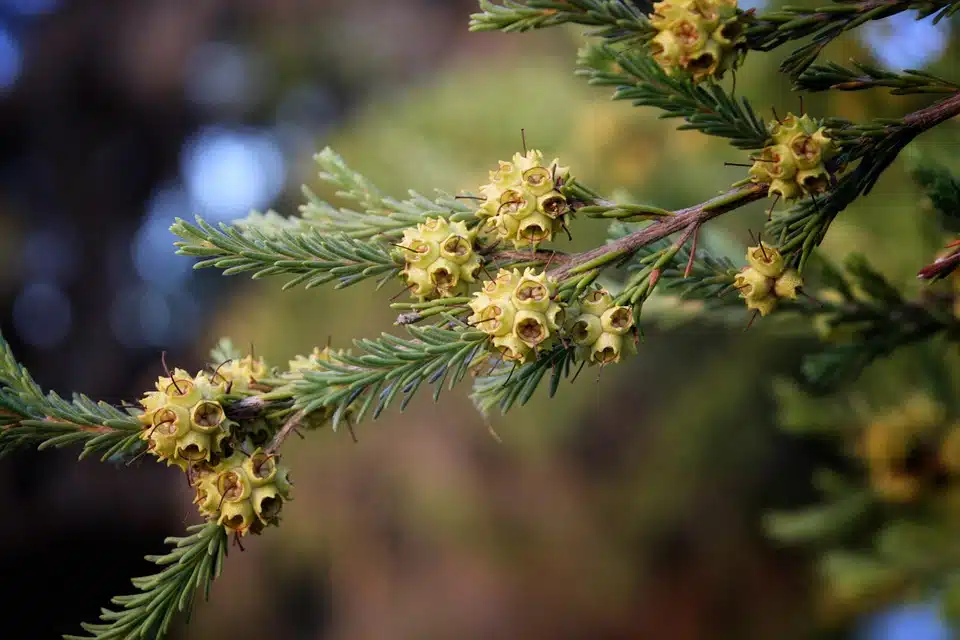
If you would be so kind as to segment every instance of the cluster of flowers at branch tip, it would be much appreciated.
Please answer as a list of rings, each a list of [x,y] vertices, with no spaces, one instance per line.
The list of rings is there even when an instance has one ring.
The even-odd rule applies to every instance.
[[[960,478],[960,423],[948,424],[945,409],[924,396],[914,396],[903,407],[879,417],[867,426],[858,447],[858,452],[867,467],[873,492],[885,501],[893,503],[912,503],[939,490],[947,489]],[[945,496],[948,502],[956,500],[960,495],[955,491]]]
[[[476,293],[470,304],[473,313],[467,321],[491,337],[493,348],[504,360],[523,363],[535,358],[537,352],[569,338],[577,347],[581,359],[591,364],[604,365],[619,362],[622,354],[635,352],[634,342],[623,337],[635,328],[632,309],[615,305],[609,293],[604,290],[591,290],[578,302],[566,306],[556,298],[557,283],[546,274],[528,268],[521,274],[519,270],[500,270],[495,280],[487,282],[482,291]]]
[[[490,172],[490,182],[479,189],[485,200],[475,214],[482,219],[481,232],[485,240],[510,241],[517,249],[550,241],[565,226],[565,217],[571,210],[567,199],[559,190],[570,178],[568,167],[560,167],[556,158],[546,166],[543,162],[543,153],[538,150],[530,150],[524,154],[516,153],[511,162],[500,161],[498,169]]]
[[[535,358],[537,350],[546,348],[554,344],[565,321],[565,310],[555,299],[557,283],[545,273],[536,274],[533,269],[527,268],[522,275],[518,269],[511,271],[501,269],[494,280],[486,282],[481,291],[475,293],[470,305],[473,313],[468,319],[469,323],[492,338],[493,349],[500,353],[504,360],[523,363]]]
[[[757,246],[748,247],[746,255],[748,266],[743,268],[735,277],[734,286],[746,302],[748,309],[758,311],[763,317],[775,309],[781,299],[793,300],[797,298],[798,292],[802,284],[802,279],[796,270],[786,268],[785,261],[779,250],[760,241]]]
[[[568,167],[560,167],[557,159],[546,165],[540,150],[515,153],[511,162],[500,161],[498,169],[490,172],[490,183],[480,187],[483,202],[474,213],[481,223],[472,229],[464,222],[450,222],[441,218],[428,218],[425,222],[406,230],[394,254],[405,262],[401,274],[412,294],[422,301],[464,295],[477,278],[483,259],[478,252],[478,245],[508,240],[517,248],[532,246],[551,240],[565,225],[565,216],[573,211],[571,203],[561,190],[572,181]],[[635,352],[635,343],[623,337],[636,329],[632,308],[615,305],[610,294],[603,290],[592,290],[568,305],[557,297],[558,282],[546,273],[527,268],[523,271],[500,269],[496,277],[486,282],[468,304],[472,314],[466,319],[469,325],[490,336],[490,350],[506,362],[523,363],[536,359],[538,353],[561,342],[565,345],[575,344],[584,362],[603,365],[618,362],[623,354]]]
[[[262,417],[238,422],[227,417],[224,405],[227,393],[246,395],[256,393],[258,382],[269,374],[262,359],[247,358],[226,362],[213,372],[202,371],[193,376],[180,368],[158,379],[154,390],[146,393],[141,402],[143,411],[138,418],[144,427],[139,437],[147,443],[147,451],[168,465],[178,467],[185,472],[196,493],[195,501],[202,515],[241,535],[251,532],[260,533],[265,526],[277,523],[282,504],[289,499],[290,487],[286,469],[278,465],[274,457],[263,452],[259,447],[266,443],[275,430]],[[244,451],[256,447],[252,454]]]
[[[581,359],[593,364],[607,364],[619,362],[623,353],[636,354],[636,343],[631,339],[625,339],[626,334],[635,328],[633,312],[629,307],[615,305],[613,298],[607,291],[602,289],[588,292],[579,303],[571,306],[569,333],[573,342],[577,345]]]
[[[668,74],[684,72],[689,74],[695,82],[711,77],[720,78],[728,70],[735,69],[739,64],[746,50],[742,13],[737,8],[737,0],[664,0],[654,4],[654,12],[650,17],[650,24],[659,32],[649,43],[652,56]]]
[[[748,173],[753,183],[770,184],[768,194],[788,201],[826,191],[832,178],[825,164],[836,154],[837,147],[834,141],[825,134],[825,127],[805,113],[801,118],[790,113],[781,120],[771,122],[769,128],[773,143],[762,150]]]
[[[464,222],[450,222],[443,218],[428,218],[425,222],[405,231],[401,242],[397,244],[396,254],[404,260],[405,266],[401,274],[413,295],[422,300],[460,296],[467,292],[469,284],[475,282],[481,267],[481,260],[475,250],[476,231],[468,230]]]

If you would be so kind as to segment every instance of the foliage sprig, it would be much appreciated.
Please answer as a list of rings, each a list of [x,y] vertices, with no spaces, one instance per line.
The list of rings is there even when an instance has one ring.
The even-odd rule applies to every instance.
[[[83,444],[81,458],[99,454],[102,460],[127,457],[141,451],[142,445],[139,439],[140,426],[136,418],[129,413],[103,402],[96,402],[81,394],[74,394],[72,400],[66,400],[54,392],[44,392],[25,368],[17,362],[7,342],[0,335],[0,458],[22,447],[46,448]]]
[[[617,0],[573,0],[565,3],[554,0],[529,0],[522,2],[507,0],[497,3],[490,0],[480,0],[480,12],[472,15],[469,27],[471,31],[493,31],[520,32],[573,23],[597,28],[590,34],[603,38],[609,42],[637,44],[644,42],[655,33],[645,15],[652,9],[652,3],[644,2],[633,3]]]
[[[336,288],[343,288],[369,278],[377,277],[379,286],[394,277],[403,265],[380,245],[372,244],[343,235],[328,235],[314,227],[298,231],[283,229],[271,233],[255,226],[240,229],[221,223],[216,228],[198,217],[196,226],[178,218],[170,230],[184,240],[176,244],[179,255],[204,258],[193,268],[222,268],[224,276],[252,272],[251,278],[257,279],[269,276],[295,276],[283,285],[284,290],[301,285],[308,289],[334,281]]]
[[[119,610],[102,610],[100,623],[83,623],[83,628],[90,635],[82,636],[67,635],[65,640],[82,640],[93,638],[100,640],[141,639],[145,640],[165,636],[177,612],[186,612],[188,619],[193,606],[196,592],[202,592],[205,600],[209,595],[210,585],[220,575],[227,546],[227,537],[224,529],[215,522],[188,527],[187,536],[167,538],[166,543],[174,547],[170,554],[146,557],[163,569],[155,574],[134,579],[133,584],[140,592],[136,594],[116,597],[111,601]]]
[[[960,85],[920,70],[905,70],[899,73],[882,69],[876,66],[861,62],[850,60],[853,70],[832,62],[810,65],[794,82],[795,89],[813,92],[820,92],[829,90],[858,91],[881,87],[889,88],[892,95],[955,93],[960,90]]]
[[[603,43],[585,46],[579,53],[577,74],[586,77],[590,84],[616,87],[613,99],[630,101],[634,106],[649,106],[662,110],[661,118],[682,118],[687,122],[677,128],[729,139],[732,145],[740,149],[758,149],[764,147],[769,137],[765,123],[756,113],[746,98],[737,99],[730,95],[718,84],[693,84],[683,78],[668,75],[646,51],[632,49],[622,50]]]

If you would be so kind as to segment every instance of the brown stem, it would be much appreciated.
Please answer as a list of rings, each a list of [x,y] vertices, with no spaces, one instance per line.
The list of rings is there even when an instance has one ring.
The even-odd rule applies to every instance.
[[[676,212],[673,216],[658,218],[657,222],[606,245],[582,253],[570,255],[558,254],[551,259],[557,266],[548,273],[556,279],[564,281],[578,266],[600,260],[607,256],[623,256],[628,255],[645,246],[679,231],[686,230],[685,242],[706,221],[767,196],[767,184],[750,184],[739,187],[708,201]],[[914,136],[960,114],[960,92],[904,117],[904,122]],[[491,256],[491,261],[540,260],[546,263],[552,252],[542,251],[531,253],[519,251],[501,251]],[[612,203],[598,201],[597,203],[616,206]]]
[[[689,277],[693,267],[696,255],[697,247],[700,225],[693,225],[693,234],[692,245],[690,250],[690,254],[684,273],[684,278]]]
[[[264,452],[268,455],[274,455],[289,435],[294,432],[301,423],[305,413],[301,410],[292,415],[284,424],[280,431],[276,434],[273,440]]]
[[[929,106],[906,115],[903,121],[910,127],[917,130],[915,134],[916,135],[960,114],[960,91],[949,97]]]
[[[553,264],[564,264],[571,256],[560,252],[541,250],[534,252],[519,250],[506,250],[497,252],[489,258],[491,263],[506,262],[526,262],[536,260],[541,261],[545,263],[549,261]]]
[[[551,270],[550,275],[558,280],[562,280],[569,276],[571,271],[581,265],[595,261],[609,255],[623,256],[632,253],[645,246],[679,231],[691,230],[707,221],[754,201],[764,198],[767,194],[768,186],[764,184],[752,184],[736,188],[722,195],[697,205],[676,212],[673,216],[661,218],[658,223],[652,224],[615,241],[585,252],[569,256],[561,266]]]

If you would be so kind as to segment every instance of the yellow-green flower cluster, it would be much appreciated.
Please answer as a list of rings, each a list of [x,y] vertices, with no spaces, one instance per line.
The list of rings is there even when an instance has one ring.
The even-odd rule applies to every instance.
[[[564,309],[553,298],[556,292],[556,282],[543,273],[538,274],[528,268],[521,274],[516,268],[512,272],[501,268],[495,280],[485,283],[482,291],[475,293],[470,305],[473,313],[468,320],[470,324],[492,337],[493,348],[506,360],[523,363],[535,358],[536,350],[552,344],[564,322]]]
[[[745,39],[736,0],[665,0],[654,4],[654,12],[650,17],[650,23],[658,32],[649,45],[653,57],[667,73],[672,74],[678,71],[686,71],[696,82],[711,76],[721,78],[725,71],[736,67],[744,50]]]
[[[740,297],[746,300],[748,309],[759,311],[762,317],[773,311],[781,299],[796,299],[803,280],[795,269],[786,269],[783,257],[777,249],[760,242],[757,246],[748,248],[746,258],[749,264],[736,275],[734,285],[740,292]]]
[[[425,222],[406,230],[394,253],[406,262],[401,274],[409,287],[411,294],[422,300],[460,296],[467,292],[468,284],[474,282],[481,267],[481,261],[474,249],[476,231],[469,231],[463,222],[450,222],[443,218],[428,218]]]
[[[798,117],[791,113],[781,120],[770,123],[770,133],[775,142],[762,150],[749,171],[752,182],[770,185],[768,192],[770,196],[777,195],[785,200],[789,200],[826,191],[830,183],[830,175],[825,165],[836,153],[836,143],[825,134],[825,128],[807,115]]]
[[[479,189],[485,200],[477,212],[477,216],[483,219],[482,230],[486,237],[512,242],[517,249],[550,241],[563,225],[563,218],[569,208],[566,198],[558,189],[563,181],[569,179],[569,167],[559,167],[557,158],[548,165],[544,165],[542,151],[531,150],[524,154],[516,153],[511,162],[500,161],[498,169],[490,172],[490,182]]]
[[[277,464],[276,458],[258,449],[251,455],[237,452],[215,465],[198,465],[194,467],[191,482],[196,492],[194,501],[200,512],[211,521],[215,521],[236,534],[259,533],[268,525],[276,525],[284,502],[290,499],[291,485],[286,468]]]
[[[873,421],[864,431],[859,451],[866,464],[874,492],[884,500],[897,503],[906,503],[916,501],[928,490],[944,483],[949,479],[960,477],[960,424],[944,430],[946,416],[943,408],[923,396],[914,396],[901,408]]]
[[[185,471],[189,464],[202,461],[212,462],[222,451],[222,444],[230,435],[236,423],[228,419],[219,399],[225,392],[226,383],[215,384],[208,375],[202,372],[193,377],[181,369],[175,369],[170,377],[160,377],[156,384],[156,390],[145,394],[141,402],[144,411],[139,418],[144,427],[140,437],[147,442],[148,450],[169,465],[176,465]]]
[[[255,358],[251,354],[240,359],[227,361],[219,365],[210,377],[218,383],[226,382],[229,392],[244,392],[249,391],[252,385],[269,376],[269,370],[263,358]]]
[[[627,335],[635,326],[632,310],[628,307],[615,305],[612,296],[605,290],[592,290],[580,302],[575,312],[571,308],[571,319],[569,323],[569,335],[578,348],[580,358],[590,363],[602,365],[619,362],[623,353],[635,353],[635,343]]]

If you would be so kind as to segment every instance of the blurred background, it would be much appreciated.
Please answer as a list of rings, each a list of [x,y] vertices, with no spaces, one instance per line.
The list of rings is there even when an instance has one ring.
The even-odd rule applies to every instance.
[[[304,182],[331,198],[315,178],[311,154],[328,144],[387,193],[475,190],[498,160],[519,151],[521,126],[531,145],[559,158],[589,185],[672,209],[703,201],[742,176],[723,161],[744,161],[742,152],[696,133],[680,132],[648,111],[617,103],[572,75],[579,29],[517,35],[467,33],[476,0],[0,0],[0,330],[43,387],[63,393],[78,391],[112,402],[137,399],[159,374],[161,350],[172,365],[198,370],[218,338],[225,335],[279,364],[332,338],[334,347],[390,329],[394,315],[370,288],[279,292],[279,284],[191,271],[191,260],[175,256],[168,227],[176,216],[228,222],[254,209],[296,214]],[[821,452],[776,432],[769,377],[796,369],[804,341],[783,341],[759,323],[750,332],[695,323],[670,329],[649,328],[639,357],[569,387],[552,403],[541,398],[488,425],[471,407],[466,390],[446,394],[435,407],[427,396],[358,430],[358,445],[343,433],[319,432],[286,447],[296,489],[281,526],[233,551],[210,600],[175,638],[644,638],[657,640],[803,638],[948,638],[930,606],[921,605],[819,625],[817,590],[806,555],[768,543],[758,525],[761,512],[812,498],[807,476]],[[153,571],[143,558],[198,518],[181,475],[145,458],[127,469],[75,460],[75,451],[28,453],[0,462],[0,570],[7,637],[54,638],[94,619],[111,596],[130,591],[129,578]],[[824,247],[838,257],[859,247],[891,278],[908,283],[937,245],[909,213],[918,196],[898,163],[872,193],[834,225]],[[831,46],[826,56],[841,63],[851,56],[895,68],[924,68],[956,79],[956,30],[904,15],[869,26]],[[800,103],[776,70],[786,51],[749,56],[736,85],[760,110],[797,111]],[[855,119],[900,115],[930,100],[869,92],[807,97],[806,111]],[[763,225],[763,204],[719,221],[738,242]],[[603,241],[603,225],[580,220],[571,249]],[[920,146],[945,148],[933,133]]]

